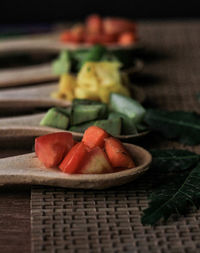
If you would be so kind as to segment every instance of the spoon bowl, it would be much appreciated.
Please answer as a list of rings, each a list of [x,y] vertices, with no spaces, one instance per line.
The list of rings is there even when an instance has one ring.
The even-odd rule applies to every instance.
[[[104,189],[125,184],[130,182],[134,180],[140,176],[146,171],[147,171],[151,162],[152,158],[150,153],[144,149],[138,146],[131,144],[124,144],[126,148],[136,163],[136,167],[118,172],[114,173],[104,174],[92,174],[88,175],[78,174],[68,174],[61,172],[56,168],[48,169],[43,166],[34,153],[0,159],[0,186],[9,185],[44,185],[62,187],[69,188],[92,189]]]
[[[71,131],[63,130],[55,128],[42,126],[39,125],[42,118],[44,117],[45,113],[41,113],[39,114],[30,115],[24,116],[10,117],[4,118],[0,118],[0,139],[5,136],[9,137],[20,136],[34,136],[34,137],[51,133],[54,133],[60,131],[66,131],[72,133],[73,137],[77,140],[81,140],[83,136],[83,133],[80,133]],[[122,135],[114,136],[121,140],[126,142],[132,140],[133,140],[144,137],[145,136],[150,132],[148,130],[136,134],[126,135]]]
[[[58,84],[56,83],[53,83],[49,84],[44,84],[27,87],[21,87],[9,89],[2,89],[0,93],[0,109],[4,109],[4,111],[8,110],[15,111],[22,111],[28,109],[40,108],[44,108],[56,106],[68,106],[72,103],[71,102],[66,100],[61,99],[57,99],[51,98],[51,94],[57,90],[58,88]],[[130,88],[132,95],[132,97],[136,100],[141,103],[145,100],[145,94],[142,88],[135,86],[131,85]]]
[[[67,49],[73,50],[80,49],[87,49],[91,48],[91,44],[83,43],[64,43],[59,40],[60,34],[60,32],[55,32],[50,34],[32,35],[26,36],[19,38],[15,38],[15,40],[11,39],[5,39],[1,41],[0,53],[3,54],[10,52],[10,53],[15,52],[27,51],[32,52],[40,50],[44,52],[44,51],[51,52],[60,52],[60,50]],[[141,43],[136,42],[127,46],[122,46],[116,43],[111,44],[107,45],[107,48],[113,50],[125,50],[134,49],[136,50],[141,48],[142,47]]]
[[[21,68],[3,69],[2,71],[0,68],[0,88],[12,87],[23,86],[45,82],[49,82],[58,81],[60,77],[52,73],[52,64],[50,63],[42,63],[44,64],[40,64],[33,66],[28,66]],[[141,71],[143,67],[143,62],[140,60],[136,59],[131,67],[123,70],[123,72],[129,74],[127,75],[131,75],[133,74]]]

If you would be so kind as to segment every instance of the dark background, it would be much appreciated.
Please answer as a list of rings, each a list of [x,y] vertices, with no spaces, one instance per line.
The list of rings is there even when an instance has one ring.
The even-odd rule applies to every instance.
[[[99,1],[79,0],[81,1],[73,0],[67,0],[63,1],[59,0],[51,1],[39,0],[41,1],[21,0],[0,0],[0,24],[9,24],[48,23],[82,19],[87,15],[91,13],[98,13],[107,16],[109,15],[127,17],[135,19],[154,19],[185,18],[196,18],[200,17],[199,0],[172,0],[131,0],[114,1],[104,0]]]

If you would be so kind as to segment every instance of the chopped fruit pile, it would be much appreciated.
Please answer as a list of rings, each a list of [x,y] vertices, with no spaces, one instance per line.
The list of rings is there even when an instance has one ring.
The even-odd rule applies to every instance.
[[[82,141],[77,143],[78,142],[74,141],[72,135],[69,133],[60,132],[46,135],[36,138],[35,143],[35,151],[38,158],[47,168],[57,167],[65,173],[74,174],[100,174],[117,172],[121,170],[133,168],[135,167],[135,163],[128,152],[120,141],[115,138],[111,136],[104,130],[96,126],[90,126],[85,132]]]
[[[135,23],[129,20],[121,18],[102,18],[98,15],[94,14],[87,18],[84,24],[75,24],[72,28],[67,30],[61,34],[61,38],[60,38],[62,42],[82,43],[93,44],[117,44],[126,46],[134,43],[137,39],[136,32],[136,27]]]
[[[64,99],[71,101],[75,98],[84,99],[89,99],[103,102],[108,104],[110,94],[113,92],[127,96],[131,96],[129,90],[124,83],[124,81],[120,71],[120,63],[116,62],[103,61],[101,62],[87,62],[83,65],[78,74],[77,78],[70,74],[63,74],[60,78],[59,86],[59,90],[53,93],[52,96],[53,98]]]
[[[110,101],[108,105],[100,102],[91,100],[83,99],[75,99],[70,107],[64,108],[55,107],[48,110],[48,111],[41,120],[40,125],[50,127],[66,130],[74,132],[84,133],[86,129],[90,126],[97,126],[103,129],[113,136],[126,135],[134,135],[144,131],[148,130],[147,126],[144,124],[143,120],[146,113],[145,108],[141,104],[134,100],[125,96],[115,93],[111,93],[110,97]]]

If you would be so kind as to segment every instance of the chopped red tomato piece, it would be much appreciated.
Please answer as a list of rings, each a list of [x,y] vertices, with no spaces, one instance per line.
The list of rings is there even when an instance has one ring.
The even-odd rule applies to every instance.
[[[90,15],[86,20],[86,27],[87,33],[93,34],[97,34],[102,32],[102,20],[100,16],[96,14],[92,14],[94,15]]]
[[[58,133],[54,133],[42,136],[39,137],[35,139],[35,151],[37,156],[42,163],[48,168],[57,166],[61,161],[63,158],[72,147],[74,145],[74,141],[71,133],[68,133],[60,132]]]
[[[82,24],[78,24],[74,26],[70,29],[64,32],[61,36],[61,41],[65,42],[69,42],[78,43],[83,42],[91,44],[109,44],[118,42],[122,45],[126,45],[131,43],[135,41],[136,25],[131,21],[126,19],[120,18],[101,18],[98,14],[94,14],[89,16],[86,20],[86,22]],[[128,35],[125,33],[130,33]]]

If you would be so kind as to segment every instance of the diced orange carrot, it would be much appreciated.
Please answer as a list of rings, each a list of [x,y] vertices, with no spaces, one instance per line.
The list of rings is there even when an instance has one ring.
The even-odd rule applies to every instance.
[[[124,32],[126,33],[122,33],[119,37],[118,41],[120,45],[129,45],[135,42],[136,41],[135,34],[132,32]]]
[[[123,145],[120,141],[113,137],[110,137],[105,139],[105,150],[108,157],[113,167],[122,167],[131,168],[135,167],[135,164],[130,155]]]
[[[90,148],[99,147],[103,148],[104,146],[104,139],[110,136],[109,135],[109,134],[101,128],[100,128],[96,126],[90,126],[85,132],[83,136],[82,142],[87,146]]]

